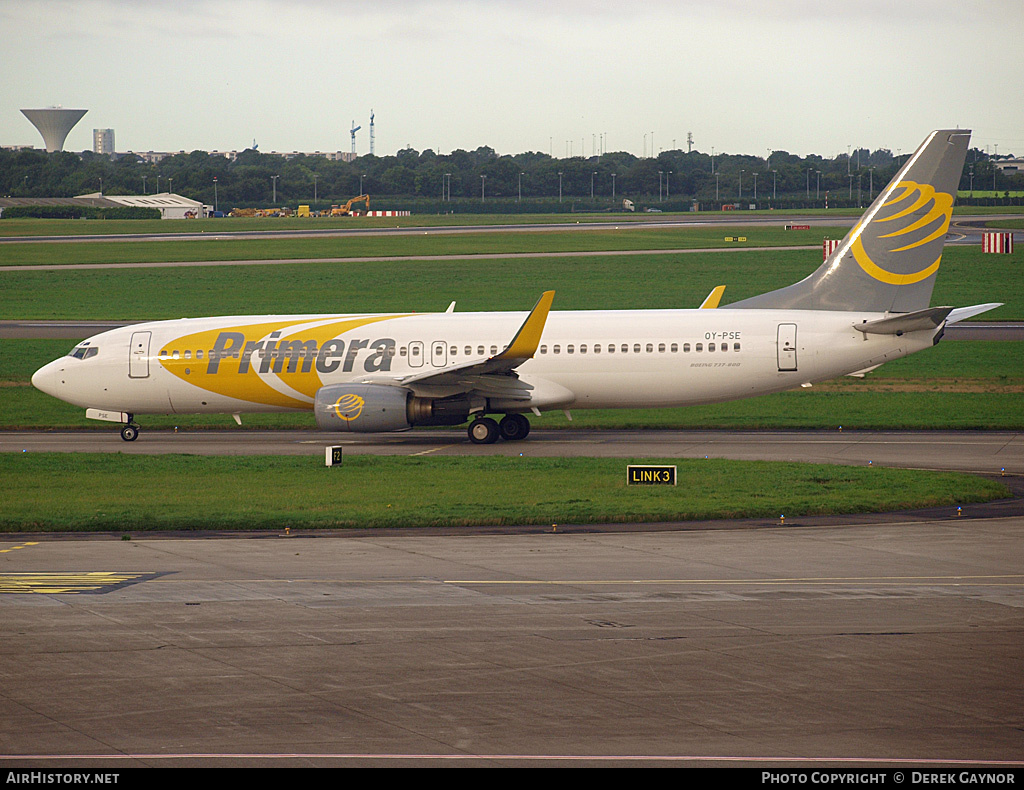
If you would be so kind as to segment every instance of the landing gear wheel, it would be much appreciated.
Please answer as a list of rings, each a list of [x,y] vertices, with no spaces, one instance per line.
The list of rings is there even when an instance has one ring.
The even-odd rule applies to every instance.
[[[476,444],[490,444],[496,442],[500,434],[498,423],[493,419],[484,417],[475,420],[470,425],[468,429],[468,434],[470,441]]]
[[[129,442],[133,441],[137,438],[139,431],[138,426],[129,424],[124,426],[121,430],[121,437],[124,441]]]
[[[530,424],[528,419],[524,415],[516,413],[506,415],[499,424],[500,433],[505,440],[514,441],[523,439],[530,433]]]

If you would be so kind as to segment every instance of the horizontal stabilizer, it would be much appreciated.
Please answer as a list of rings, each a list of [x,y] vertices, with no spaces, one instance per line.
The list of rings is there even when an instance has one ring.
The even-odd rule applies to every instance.
[[[934,307],[877,320],[854,324],[854,328],[862,332],[870,334],[901,335],[908,332],[934,330],[943,324],[949,314],[953,311],[953,307]]]
[[[947,324],[955,323],[996,308],[1002,306],[1002,303],[987,303],[983,304],[960,308],[956,308],[951,312],[946,320]]]

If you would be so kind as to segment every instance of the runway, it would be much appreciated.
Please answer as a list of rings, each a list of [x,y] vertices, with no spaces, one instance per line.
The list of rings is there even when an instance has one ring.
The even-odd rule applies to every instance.
[[[1024,628],[1024,520],[1001,518],[659,532],[633,531],[504,535],[353,535],[344,537],[178,538],[0,540],[0,610],[4,682],[0,687],[0,767],[109,770],[140,766],[743,766],[776,769],[1020,771],[1024,763],[1024,678],[1019,657]]]

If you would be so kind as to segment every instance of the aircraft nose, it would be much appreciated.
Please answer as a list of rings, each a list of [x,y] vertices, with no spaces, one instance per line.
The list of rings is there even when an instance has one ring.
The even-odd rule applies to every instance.
[[[56,396],[56,368],[57,362],[51,362],[39,369],[32,375],[31,382],[34,387],[43,392],[52,396]]]

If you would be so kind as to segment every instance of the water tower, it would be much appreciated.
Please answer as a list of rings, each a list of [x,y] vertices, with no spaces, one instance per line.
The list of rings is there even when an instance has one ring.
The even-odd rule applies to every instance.
[[[66,109],[59,106],[41,109],[22,109],[21,111],[42,135],[47,152],[61,151],[67,136],[78,121],[86,114],[87,110],[81,109]]]

